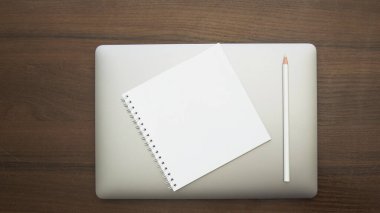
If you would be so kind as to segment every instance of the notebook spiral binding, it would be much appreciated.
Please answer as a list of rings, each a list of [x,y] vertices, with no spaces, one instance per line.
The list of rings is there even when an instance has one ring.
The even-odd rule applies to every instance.
[[[139,131],[138,131],[144,141],[145,145],[149,147],[148,149],[151,153],[152,156],[157,164],[157,167],[161,169],[160,170],[164,179],[168,186],[168,188],[172,189],[176,187],[177,185],[170,171],[170,170],[165,164],[164,158],[161,156],[157,146],[158,146],[153,139],[151,135],[147,129],[145,128],[142,116],[141,116],[135,108],[131,99],[128,95],[123,95],[123,96],[121,100],[128,113],[130,114],[130,118],[132,118],[134,123]]]

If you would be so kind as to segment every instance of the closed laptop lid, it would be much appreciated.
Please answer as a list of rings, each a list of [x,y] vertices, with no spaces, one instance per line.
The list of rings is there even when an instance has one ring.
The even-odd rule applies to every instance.
[[[221,44],[231,64],[248,94],[250,99],[271,136],[272,140],[199,179],[179,190],[174,192],[168,188],[160,171],[129,117],[119,100],[121,94],[185,60],[207,49],[213,44],[171,44],[159,45],[106,45],[98,47],[96,51],[96,177],[96,192],[98,197],[108,199],[118,198],[135,199],[167,199],[258,198],[292,198],[313,197],[317,192],[317,109],[316,48],[310,44]],[[290,170],[291,182],[283,183],[283,138],[282,115],[282,59],[285,54],[289,60],[289,99],[290,141]]]

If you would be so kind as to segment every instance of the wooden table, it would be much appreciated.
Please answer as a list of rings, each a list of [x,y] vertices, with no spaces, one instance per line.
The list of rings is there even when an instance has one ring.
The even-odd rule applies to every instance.
[[[380,206],[380,1],[329,0],[289,1],[162,1],[104,1],[100,0],[76,1],[4,1],[0,2],[0,211],[7,212],[127,212],[170,212],[234,212],[379,212]],[[318,95],[319,193],[316,198],[308,200],[100,200],[95,196],[94,171],[94,49],[101,44],[190,43],[211,43],[216,42],[245,42],[250,43],[273,42],[312,42],[318,47]]]

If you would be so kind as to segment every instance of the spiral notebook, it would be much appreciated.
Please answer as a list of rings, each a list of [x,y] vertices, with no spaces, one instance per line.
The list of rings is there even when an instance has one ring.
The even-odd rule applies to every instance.
[[[132,89],[122,95],[122,99],[142,135],[144,140],[159,166],[171,189],[175,191],[270,140],[270,136],[267,131],[229,62],[220,44],[216,44],[199,54],[185,61]]]

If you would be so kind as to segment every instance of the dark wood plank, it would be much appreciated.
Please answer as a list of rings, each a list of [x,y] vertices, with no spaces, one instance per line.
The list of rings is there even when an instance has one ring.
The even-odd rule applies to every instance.
[[[135,212],[139,211],[154,212],[218,212],[222,211],[253,212],[377,212],[380,207],[380,1],[327,0],[315,1],[215,1],[84,1],[0,1],[0,212],[24,212],[28,211],[45,212]],[[160,43],[205,43],[209,42],[312,42],[318,47],[318,87],[319,193],[316,198],[309,200],[118,200],[107,201],[96,199],[94,181],[94,51],[97,45],[105,44]]]

